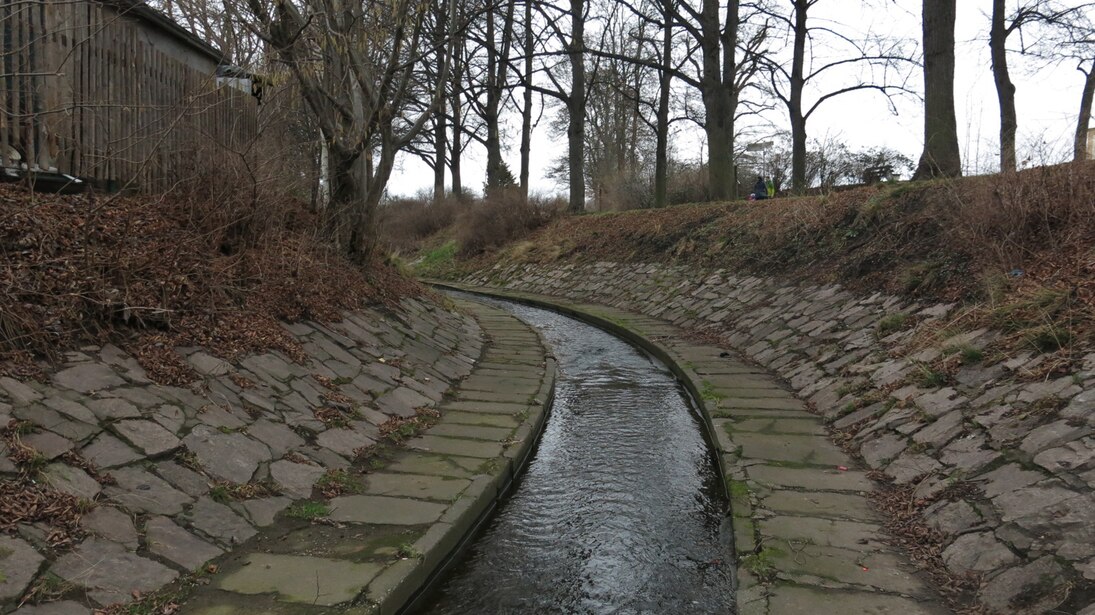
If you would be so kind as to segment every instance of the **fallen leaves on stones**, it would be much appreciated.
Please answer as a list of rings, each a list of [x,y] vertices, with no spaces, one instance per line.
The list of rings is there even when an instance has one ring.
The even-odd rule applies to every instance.
[[[71,495],[37,485],[13,481],[0,481],[0,531],[14,533],[20,523],[43,523],[50,527],[45,540],[53,547],[67,546],[82,537],[83,533],[79,525],[80,517],[84,508],[79,499]]]

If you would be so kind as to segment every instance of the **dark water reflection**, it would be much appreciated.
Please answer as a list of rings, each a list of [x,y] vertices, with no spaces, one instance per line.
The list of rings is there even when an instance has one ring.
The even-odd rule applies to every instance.
[[[697,419],[691,414],[683,391],[663,365],[607,333],[564,316],[532,307],[497,302],[542,332],[553,349],[559,365],[555,404],[540,444],[522,480],[457,567],[448,576],[422,612],[442,614],[535,613],[733,613],[729,529],[720,531],[726,505]]]

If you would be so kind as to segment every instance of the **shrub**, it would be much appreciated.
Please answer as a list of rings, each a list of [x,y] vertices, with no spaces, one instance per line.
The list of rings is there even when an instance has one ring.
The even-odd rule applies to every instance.
[[[469,205],[456,196],[450,195],[439,201],[435,201],[429,196],[423,193],[415,197],[392,199],[382,204],[379,217],[380,235],[389,250],[399,252],[412,251],[418,248],[423,240],[452,225],[460,212]]]
[[[562,210],[561,201],[532,197],[526,202],[517,190],[497,190],[486,198],[461,211],[455,223],[455,237],[462,256],[472,256],[513,241],[548,222]]]

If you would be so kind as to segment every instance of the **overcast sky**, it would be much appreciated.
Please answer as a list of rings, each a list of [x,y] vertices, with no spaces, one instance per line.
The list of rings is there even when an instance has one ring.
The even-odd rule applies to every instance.
[[[1012,52],[1008,59],[1015,85],[1019,123],[1018,154],[1021,164],[1033,165],[1063,160],[1069,155],[1084,77],[1070,61],[1054,67]],[[992,171],[996,167],[999,117],[987,46],[990,4],[988,0],[958,0],[956,99],[960,147],[967,173]],[[895,98],[896,116],[887,100],[875,92],[851,93],[824,103],[808,122],[809,137],[839,139],[853,148],[887,146],[901,151],[915,161],[922,148],[922,113],[919,101],[912,98]],[[873,8],[866,3],[848,0],[824,0],[816,6],[816,18],[837,21],[858,32],[897,36],[917,40],[920,36],[920,0],[877,0]],[[544,176],[551,161],[565,152],[565,135],[552,135],[545,117],[534,133],[531,189],[544,194],[565,192],[566,187]],[[432,171],[422,162],[403,155],[389,185],[390,195],[410,195],[432,187]],[[682,160],[701,161],[705,145],[699,130],[685,130],[674,136],[673,155]],[[481,150],[470,147],[463,160],[464,186],[480,192],[484,177],[484,156]],[[507,147],[504,156],[516,176],[519,166],[519,123],[511,121],[504,142]],[[789,129],[785,114],[773,113],[766,117],[758,132]],[[917,71],[909,84],[922,89],[922,75]],[[1018,49],[1018,40],[1009,41],[1009,48]],[[1018,0],[1007,0],[1010,7]]]

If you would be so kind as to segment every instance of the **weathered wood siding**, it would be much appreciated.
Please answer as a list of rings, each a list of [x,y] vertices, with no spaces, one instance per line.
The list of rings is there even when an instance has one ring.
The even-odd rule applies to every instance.
[[[218,157],[231,157],[253,139],[257,129],[256,104],[251,95],[230,87],[216,87],[216,60],[204,52],[188,50],[187,43],[116,8],[93,0],[0,0],[0,166],[15,166],[27,162],[31,168],[50,169],[120,188],[161,191],[172,186],[180,170],[197,157],[205,164],[218,164]],[[11,151],[17,151],[22,161],[12,161]]]

